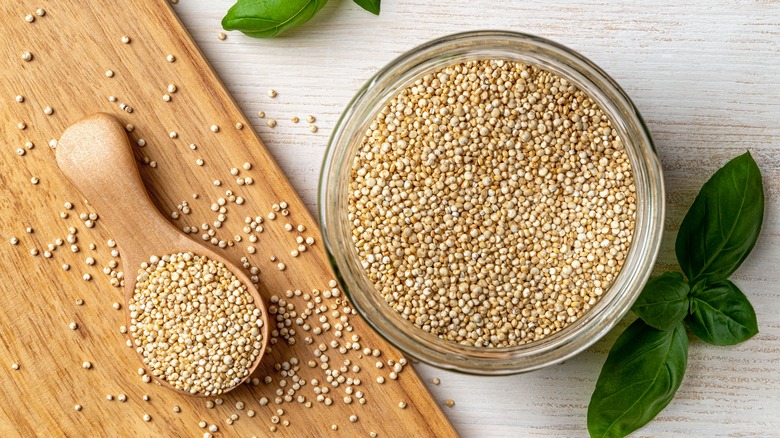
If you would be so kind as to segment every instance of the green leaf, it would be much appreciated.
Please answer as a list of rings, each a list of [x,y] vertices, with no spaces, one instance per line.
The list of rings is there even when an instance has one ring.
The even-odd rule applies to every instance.
[[[682,222],[676,242],[676,253],[678,262],[692,285],[702,281],[717,281],[727,279],[739,266],[751,251],[757,239],[762,225],[764,209],[764,198],[762,181],[760,171],[749,152],[733,159],[720,169],[705,183]]]
[[[364,9],[376,15],[380,15],[380,0],[352,0]]]
[[[677,272],[667,272],[659,276],[652,277],[645,286],[641,294],[631,309],[648,325],[659,330],[670,330],[682,321],[688,313],[688,293],[690,289],[681,274]]]
[[[700,288],[696,288],[690,298],[690,315],[685,319],[692,332],[701,339],[709,343],[722,346],[736,344],[744,341],[759,333],[755,311],[745,295],[729,279]]]
[[[599,377],[588,408],[587,425],[591,437],[622,437],[643,426],[656,416],[673,398],[683,379],[687,364],[688,340],[683,324],[679,324],[672,330],[659,331],[649,326],[641,320],[637,320],[623,332],[612,347]]]
[[[273,37],[287,30],[300,26],[310,19],[326,4],[328,0],[240,0],[229,9],[222,21],[222,25],[225,30],[238,30],[249,36],[259,38],[268,38]]]

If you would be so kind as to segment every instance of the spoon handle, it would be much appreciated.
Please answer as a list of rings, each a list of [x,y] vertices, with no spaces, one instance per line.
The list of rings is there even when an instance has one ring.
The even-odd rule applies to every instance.
[[[98,113],[86,117],[72,125],[64,132],[56,148],[56,159],[59,167],[87,201],[94,207],[110,228],[111,233],[121,246],[125,262],[140,262],[152,254],[163,245],[170,245],[183,238],[161,215],[150,199],[141,179],[125,129],[113,115]]]

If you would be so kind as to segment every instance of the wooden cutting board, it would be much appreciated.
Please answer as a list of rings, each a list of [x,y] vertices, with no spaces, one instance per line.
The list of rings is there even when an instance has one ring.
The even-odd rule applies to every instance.
[[[200,420],[220,427],[217,436],[271,436],[274,427],[278,436],[369,436],[371,432],[388,437],[452,436],[456,433],[411,366],[404,367],[397,380],[390,379],[390,360],[398,362],[402,355],[374,333],[357,315],[348,315],[349,329],[341,319],[350,311],[342,296],[327,294],[332,276],[316,223],[167,4],[161,0],[128,0],[117,2],[60,0],[38,1],[27,0],[1,3],[0,78],[0,237],[0,436],[201,436]],[[231,245],[224,249],[212,247],[240,267],[242,257],[259,270],[259,289],[267,300],[277,295],[293,306],[297,316],[287,317],[294,336],[279,334],[255,376],[259,379],[222,397],[223,403],[210,409],[204,399],[182,397],[153,383],[145,383],[137,372],[140,364],[120,330],[125,315],[111,306],[123,298],[103,270],[113,260],[121,260],[122,241],[110,247],[111,236],[98,217],[91,228],[80,214],[96,213],[59,172],[51,146],[69,124],[93,112],[107,112],[134,126],[130,141],[146,145],[134,147],[143,179],[158,208],[178,227],[199,228],[189,236],[200,241],[204,222],[215,231],[215,238]],[[330,370],[347,370],[340,375],[352,379],[352,403],[346,403],[348,382],[333,387],[313,350],[325,348]],[[250,243],[244,218],[264,216],[264,232],[250,231],[258,240]],[[316,239],[298,258],[291,255],[298,235]],[[213,227],[219,213],[211,210],[221,197],[226,199],[227,216],[220,228]],[[268,219],[274,205],[286,202],[289,215]],[[321,300],[306,321],[297,321],[318,293]],[[329,388],[330,405],[317,401],[316,386]],[[78,252],[73,252],[67,238],[69,226],[76,229]],[[339,353],[356,335],[361,348]],[[228,189],[245,201],[241,204],[229,201]],[[296,378],[285,374],[297,359]],[[285,320],[272,314],[272,330]],[[365,348],[382,353],[379,357],[362,354]],[[239,185],[238,178],[252,178],[254,183]],[[230,426],[226,420],[235,413],[240,417]],[[178,210],[186,200],[190,214]],[[34,10],[43,7],[46,15],[37,17]],[[326,321],[331,328],[314,334]],[[27,13],[36,17],[32,24],[24,20]],[[176,93],[167,92],[168,84],[176,85]],[[117,401],[118,394],[126,394],[127,402]],[[264,396],[271,401],[265,406],[258,402]],[[29,51],[32,57],[26,62],[22,53]],[[283,400],[292,389],[291,401]],[[365,400],[359,404],[357,390]],[[286,231],[288,222],[296,231]]]

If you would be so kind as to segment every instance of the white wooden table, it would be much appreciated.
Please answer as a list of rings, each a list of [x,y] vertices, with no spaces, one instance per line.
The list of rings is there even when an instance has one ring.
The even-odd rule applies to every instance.
[[[492,28],[527,32],[550,38],[583,53],[612,75],[631,96],[648,122],[666,173],[668,217],[658,270],[674,263],[673,244],[680,221],[700,186],[716,168],[748,148],[763,171],[767,202],[763,232],[753,252],[734,278],[755,305],[761,333],[738,347],[714,347],[692,340],[687,374],[675,401],[637,436],[780,436],[780,151],[780,4],[776,1],[648,1],[638,5],[631,1],[473,1],[385,0],[379,18],[367,13],[348,0],[332,0],[308,25],[283,37],[259,41],[232,32],[224,42],[217,39],[223,14],[233,3],[229,0],[182,0],[173,7],[254,125],[311,210],[315,211],[319,168],[331,129],[354,92],[379,68],[398,55],[427,40],[459,31]],[[467,437],[586,436],[586,408],[605,355],[617,335],[613,332],[586,352],[564,364],[530,374],[497,378],[462,376],[421,365],[417,367],[429,383],[433,377],[441,377],[440,386],[429,385],[438,400],[453,399],[457,405],[443,408],[459,431]],[[255,115],[260,109],[280,123],[273,130]],[[311,113],[317,117],[318,133],[310,133],[304,118]],[[266,95],[271,87],[279,93],[274,100]],[[299,116],[303,122],[293,125],[290,117]]]

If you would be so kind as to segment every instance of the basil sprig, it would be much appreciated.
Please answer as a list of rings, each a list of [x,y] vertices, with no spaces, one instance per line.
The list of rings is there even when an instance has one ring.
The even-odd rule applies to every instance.
[[[266,38],[273,37],[284,31],[300,26],[309,20],[326,4],[328,0],[238,0],[238,2],[229,9],[222,21],[222,25],[225,30],[238,30],[249,36],[259,38]]]
[[[686,319],[689,328],[697,337],[711,344],[724,346],[738,344],[758,333],[758,329],[756,317],[754,310],[747,298],[730,280],[723,280],[696,291],[691,295],[690,314]]]
[[[688,315],[689,305],[689,300],[688,296],[690,289],[689,285],[685,281],[682,274],[675,272],[667,272],[661,275],[651,278],[647,283],[639,297],[632,307],[633,312],[650,326],[659,330],[672,330]]]
[[[624,436],[648,423],[655,416],[647,412],[660,412],[673,398],[683,379],[687,365],[688,351],[688,338],[681,323],[670,330],[657,330],[638,319],[622,333],[613,346],[604,365],[588,410],[588,428],[591,435],[601,437]]]
[[[702,281],[718,281],[727,279],[739,266],[751,251],[757,239],[762,224],[764,208],[764,197],[760,172],[750,153],[745,153],[731,161],[715,173],[703,187],[685,217],[681,225],[675,247],[677,258],[683,272],[692,284]]]
[[[755,312],[747,297],[728,278],[742,263],[755,245],[763,221],[764,197],[760,170],[748,152],[733,159],[719,170],[706,182],[683,220],[676,241],[676,257],[683,273],[668,272],[650,279],[632,309],[639,318],[621,334],[611,349],[597,381],[588,409],[587,424],[591,437],[623,437],[648,423],[672,400],[683,379],[687,364],[688,342],[685,325],[699,338],[714,345],[733,345],[746,340],[759,332]]]
[[[326,4],[328,0],[239,0],[228,11],[222,21],[222,25],[225,30],[238,30],[251,37],[260,38],[267,38],[274,37],[285,31],[302,25],[308,21]],[[380,11],[380,0],[354,0],[356,4],[374,14],[378,15]]]
[[[364,9],[378,16],[380,12],[380,0],[352,0]]]

